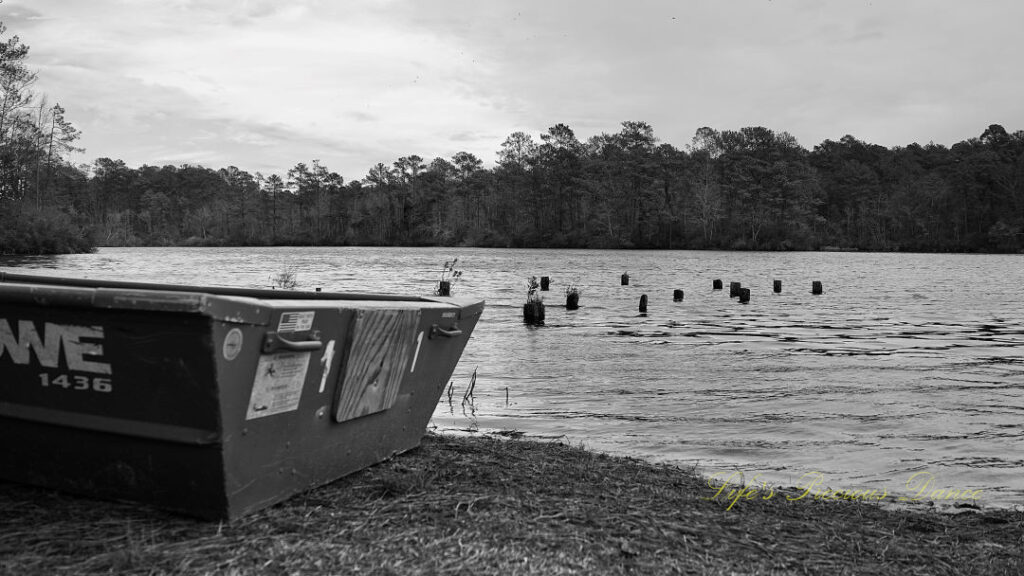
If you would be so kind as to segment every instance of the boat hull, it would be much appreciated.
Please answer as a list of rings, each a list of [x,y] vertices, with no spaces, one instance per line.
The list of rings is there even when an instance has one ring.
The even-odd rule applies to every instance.
[[[4,274],[0,280],[0,478],[98,497],[138,501],[208,519],[234,519],[416,447],[483,309],[483,302],[451,298],[428,298],[181,287],[43,278]]]

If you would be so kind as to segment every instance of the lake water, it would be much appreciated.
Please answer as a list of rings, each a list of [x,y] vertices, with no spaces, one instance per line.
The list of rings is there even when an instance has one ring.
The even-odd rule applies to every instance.
[[[983,490],[978,505],[1024,508],[1024,256],[839,253],[343,248],[109,248],[92,254],[0,261],[1,270],[103,278],[266,288],[281,271],[295,271],[301,289],[430,294],[445,260],[457,256],[463,274],[452,292],[484,298],[488,305],[453,377],[453,400],[442,397],[431,425],[445,431],[516,431],[535,438],[560,438],[598,450],[685,465],[697,464],[704,473],[741,471],[745,478],[795,486],[816,473],[824,485],[840,490],[875,489],[913,495],[910,478],[931,479],[929,490]],[[527,276],[551,276],[545,327],[529,327],[521,323]],[[583,288],[579,311],[565,310],[563,289],[572,280]],[[742,305],[727,295],[731,280],[751,289],[751,302]],[[472,405],[460,402],[475,369],[478,375]],[[637,313],[641,293],[649,296],[648,314]],[[823,282],[823,295],[810,294],[813,280]],[[673,289],[685,290],[683,302],[672,302]],[[713,279],[723,279],[726,290],[712,290]],[[783,281],[781,295],[771,291],[775,279]],[[619,285],[623,271],[632,277],[629,286]]]

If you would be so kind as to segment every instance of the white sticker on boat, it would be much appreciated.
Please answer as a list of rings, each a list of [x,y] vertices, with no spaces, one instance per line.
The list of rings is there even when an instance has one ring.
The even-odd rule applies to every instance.
[[[334,354],[335,340],[330,340],[326,346],[320,362],[323,372],[318,393],[323,393],[325,390]]]
[[[225,337],[222,348],[223,357],[228,361],[233,361],[239,354],[242,348],[243,340],[243,336],[242,331],[238,328],[232,328]]]
[[[424,333],[424,331],[419,331],[416,341],[416,348],[411,364],[409,372],[411,373],[414,372],[422,344]]]
[[[300,312],[284,312],[281,316],[277,332],[294,332],[311,330],[315,316],[315,311],[302,311]]]
[[[312,352],[290,352],[260,356],[246,417],[247,420],[297,410]]]

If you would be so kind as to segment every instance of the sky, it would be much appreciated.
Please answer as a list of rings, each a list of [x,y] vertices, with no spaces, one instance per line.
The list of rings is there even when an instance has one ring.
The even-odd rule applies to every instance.
[[[255,173],[284,175],[290,167],[315,160],[349,180],[364,178],[372,166],[416,154],[428,161],[466,150],[492,166],[503,141],[515,131],[527,132],[536,140],[554,124],[568,124],[580,139],[619,131],[622,121],[648,121],[660,141],[685,149],[699,127],[729,130],[755,125],[791,133],[806,148],[847,135],[888,147],[932,143],[948,145],[980,135],[989,124],[1002,124],[1009,132],[1024,129],[1024,66],[1019,65],[1019,28],[1024,19],[1024,3],[1017,0],[490,0],[0,0],[0,20],[31,49],[28,63],[39,75],[35,90],[66,108],[66,116],[83,134],[75,163],[90,163],[101,157],[123,160],[128,166],[197,164],[215,169],[232,166]]]

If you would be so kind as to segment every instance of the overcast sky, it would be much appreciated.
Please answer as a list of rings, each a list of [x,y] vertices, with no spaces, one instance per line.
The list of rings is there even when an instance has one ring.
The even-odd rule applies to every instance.
[[[1019,64],[1024,5],[1020,0],[626,0],[272,0],[1,0],[0,19],[31,48],[29,64],[40,74],[36,89],[67,108],[67,116],[83,133],[81,163],[104,157],[124,160],[129,166],[197,164],[282,174],[297,163],[317,159],[349,180],[363,178],[374,164],[417,153],[427,161],[468,150],[491,166],[503,140],[515,130],[538,136],[556,123],[568,124],[581,140],[602,132],[616,133],[624,120],[648,121],[659,139],[683,149],[702,125],[721,130],[757,125],[793,134],[805,148],[848,134],[886,147],[931,142],[947,145],[978,135],[992,122],[1011,131],[1024,129],[1024,67]]]

